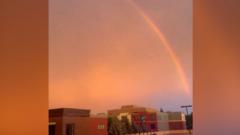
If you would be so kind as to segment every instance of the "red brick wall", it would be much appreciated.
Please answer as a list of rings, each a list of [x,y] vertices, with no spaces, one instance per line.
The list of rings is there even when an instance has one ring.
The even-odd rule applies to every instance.
[[[69,117],[63,116],[65,117],[53,117],[49,119],[49,122],[56,122],[56,135],[65,135],[66,133],[66,124],[75,124],[75,129],[74,131],[75,135],[107,135],[107,118],[100,118],[82,117]],[[104,128],[99,129],[98,126],[100,125],[104,125]]]
[[[186,122],[184,121],[170,121],[169,124],[169,130],[185,130],[186,128]]]
[[[107,135],[108,131],[107,133],[107,119],[105,118],[90,118],[90,135]]]
[[[50,119],[49,117],[49,122],[55,122],[56,123],[55,128],[55,134],[58,135],[66,135],[64,134],[63,134],[63,130],[62,132],[63,128],[62,124],[63,126],[63,121],[62,117],[51,117]]]
[[[146,127],[148,131],[157,131],[158,127],[157,122],[157,117],[156,113],[140,112],[136,112],[138,113],[133,113],[132,116],[132,122],[138,126],[141,126],[143,123],[144,127]],[[144,122],[141,121],[141,116],[144,116],[145,118]],[[153,130],[151,127],[152,123],[155,127]]]

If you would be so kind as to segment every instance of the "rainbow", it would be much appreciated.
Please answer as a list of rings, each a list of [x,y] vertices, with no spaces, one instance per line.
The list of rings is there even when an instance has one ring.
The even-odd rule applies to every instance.
[[[171,46],[164,35],[161,31],[157,26],[138,5],[131,0],[126,0],[128,3],[132,5],[145,21],[148,26],[153,30],[158,37],[159,39],[162,43],[164,47],[168,53],[170,57],[176,68],[177,72],[178,73],[183,86],[186,93],[189,94],[190,94],[190,88],[187,79],[186,75],[180,62],[176,55],[171,47]]]

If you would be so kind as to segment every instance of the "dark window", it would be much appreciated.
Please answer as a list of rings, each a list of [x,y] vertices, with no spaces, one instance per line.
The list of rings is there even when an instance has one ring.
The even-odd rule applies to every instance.
[[[49,135],[55,135],[55,125],[49,125]]]
[[[74,135],[74,132],[75,124],[66,124],[66,135]]]
[[[151,128],[153,131],[156,127],[155,124],[151,124]]]

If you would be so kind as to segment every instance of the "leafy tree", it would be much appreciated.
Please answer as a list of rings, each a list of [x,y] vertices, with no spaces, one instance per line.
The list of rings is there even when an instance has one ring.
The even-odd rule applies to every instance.
[[[192,126],[193,119],[192,114],[192,113],[188,115],[186,115],[186,121],[187,129],[192,129],[193,124]]]
[[[132,132],[130,133],[136,133],[140,132],[138,126],[133,122],[131,126],[131,127]]]
[[[126,117],[122,117],[121,122],[122,130],[124,134],[127,134],[132,133],[132,128],[128,118]]]
[[[117,117],[112,116],[108,118],[108,135],[123,135],[121,122],[119,120]]]
[[[112,116],[108,118],[108,135],[124,135],[129,134],[136,133],[140,134],[144,132],[147,132],[147,128],[145,127],[143,123],[139,125],[137,125],[133,122],[134,123],[130,123],[129,119],[126,117],[122,117],[120,121],[117,117],[114,116]]]
[[[164,112],[163,108],[160,108],[160,112]]]

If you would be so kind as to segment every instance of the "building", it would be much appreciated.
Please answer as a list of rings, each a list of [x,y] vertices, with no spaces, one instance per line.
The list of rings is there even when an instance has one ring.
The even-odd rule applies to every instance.
[[[186,128],[186,123],[185,114],[181,112],[166,112],[168,113],[169,125],[169,130],[185,130]]]
[[[53,109],[49,110],[49,135],[107,135],[107,118],[102,116],[101,117],[97,116],[90,116],[90,110],[79,109],[61,108],[59,109]]]
[[[128,119],[131,125],[137,126],[136,127],[137,129],[143,132],[154,132],[158,130],[157,121],[157,110],[149,108],[142,107],[131,105],[125,105],[127,106],[123,106],[119,109],[109,110],[108,113],[109,116],[116,116],[120,121],[123,117],[128,118]]]
[[[168,113],[164,112],[157,112],[157,116],[158,126],[158,131],[168,131],[169,129],[169,122]]]
[[[157,121],[157,117],[156,112],[136,112],[132,113],[132,123],[136,125],[134,126],[140,127],[138,128],[142,131],[150,132],[154,132],[158,130]]]

